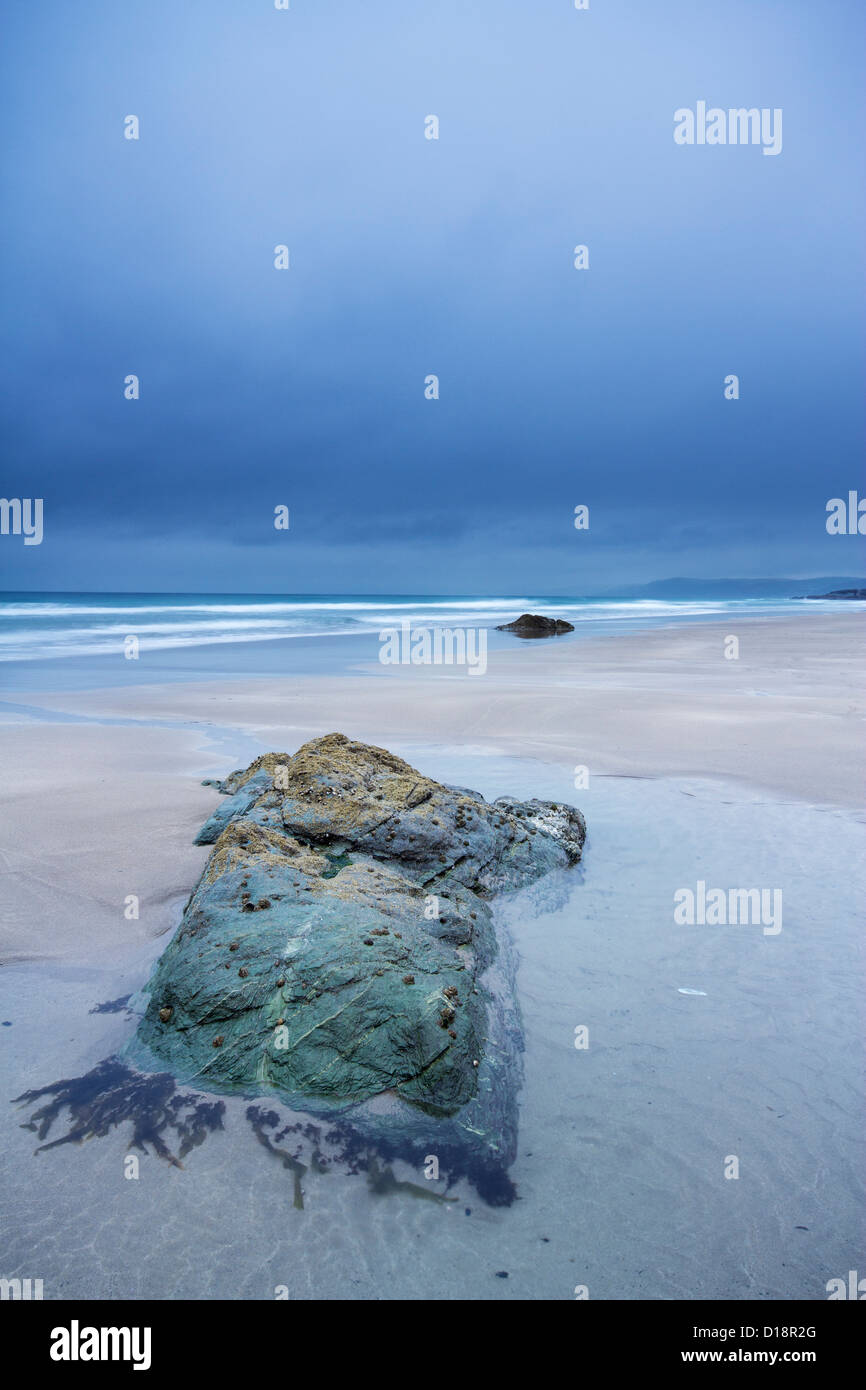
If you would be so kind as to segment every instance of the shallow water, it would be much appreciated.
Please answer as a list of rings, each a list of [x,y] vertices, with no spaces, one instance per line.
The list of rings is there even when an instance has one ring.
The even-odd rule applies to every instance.
[[[552,639],[559,644],[588,638],[739,618],[840,612],[836,601],[759,598],[737,599],[585,599],[550,596],[479,597],[355,596],[8,594],[0,600],[0,668],[6,689],[56,691],[129,687],[147,683],[344,673],[380,660],[384,630],[441,628],[483,629],[485,646],[492,651],[522,647],[523,639],[497,629],[526,611],[551,613],[574,624],[574,633]],[[128,660],[125,644],[131,635],[139,644],[135,658]],[[846,601],[845,611],[862,610],[866,603]]]
[[[590,827],[584,862],[501,903],[498,917],[519,953],[518,987],[526,1044],[518,1158],[511,1171],[519,1198],[510,1208],[491,1208],[462,1180],[452,1188],[396,1163],[393,1184],[342,1167],[302,1177],[303,1210],[295,1205],[294,1173],[256,1138],[242,1098],[227,1098],[222,1123],[176,1167],[151,1154],[140,1156],[138,1179],[124,1178],[131,1128],[34,1154],[37,1136],[20,1126],[34,1107],[8,1105],[22,1091],[84,1074],[123,1044],[135,1021],[125,1010],[91,1011],[138,989],[165,938],[113,968],[36,965],[7,967],[0,978],[5,1124],[0,1155],[0,1274],[43,1279],[46,1297],[275,1298],[277,1289],[291,1298],[570,1299],[584,1285],[591,1299],[826,1298],[826,1280],[863,1266],[862,1008],[860,1004],[863,825],[847,813],[782,802],[708,781],[599,778],[575,792],[568,771],[525,761],[403,744],[393,748],[432,776],[495,795],[541,796],[581,805]],[[674,923],[674,892],[704,879],[709,887],[782,888],[782,931],[765,935],[761,925],[683,926]],[[586,1049],[574,1046],[578,1027],[589,1029]],[[286,1123],[302,1120],[266,1099]],[[454,1197],[454,1202],[421,1200],[418,1192]]]

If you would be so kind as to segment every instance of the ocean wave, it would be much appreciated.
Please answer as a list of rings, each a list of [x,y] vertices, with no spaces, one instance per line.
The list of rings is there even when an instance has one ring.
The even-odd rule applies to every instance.
[[[589,599],[532,597],[368,596],[319,596],[271,599],[260,596],[180,596],[159,602],[145,594],[138,603],[127,595],[108,596],[102,605],[75,595],[67,603],[54,596],[0,603],[0,662],[111,655],[121,652],[125,637],[137,636],[142,652],[196,647],[373,634],[408,623],[409,627],[494,627],[527,611],[543,611],[569,620],[579,632],[596,633],[663,626],[674,620],[703,619],[740,614],[776,614],[793,611],[791,601],[774,599]],[[830,602],[813,601],[808,608],[839,609]]]
[[[235,631],[219,634],[184,633],[173,636],[164,635],[140,642],[140,649],[143,653],[155,651],[213,645],[275,641],[302,638],[353,635],[351,630],[329,630],[267,633],[239,633]],[[67,657],[117,655],[123,651],[123,641],[115,638],[110,641],[64,643],[62,636],[52,644],[44,644],[45,633],[41,634],[42,644],[0,647],[0,662],[28,660],[44,660]],[[122,629],[125,635],[129,635],[127,629]]]

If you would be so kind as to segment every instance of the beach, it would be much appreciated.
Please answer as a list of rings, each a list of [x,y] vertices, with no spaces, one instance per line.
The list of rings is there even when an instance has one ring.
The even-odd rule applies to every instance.
[[[866,705],[861,615],[840,613],[742,621],[739,659],[723,656],[730,625],[712,623],[566,644],[536,643],[492,653],[487,673],[475,680],[460,668],[362,665],[338,678],[310,676],[167,683],[58,694],[27,690],[9,693],[18,713],[0,713],[0,736],[13,815],[5,830],[4,959],[72,954],[89,942],[109,951],[168,930],[177,901],[191,890],[207,856],[191,843],[214,800],[200,778],[222,776],[264,750],[291,751],[311,737],[335,730],[404,753],[418,744],[435,744],[448,751],[530,758],[562,768],[585,768],[590,787],[580,789],[589,805],[593,778],[708,778],[741,783],[775,797],[853,811],[862,806],[866,774],[866,751],[861,734]],[[117,903],[135,891],[148,910],[117,933]]]
[[[831,1301],[866,1299],[866,1054],[863,905],[866,900],[866,500],[864,458],[860,72],[866,12],[862,5],[522,3],[414,5],[212,1],[127,5],[10,8],[6,81],[6,455],[0,510],[0,1301],[43,1301],[47,1340],[24,1315],[24,1359],[124,1361],[164,1376],[218,1369],[223,1347],[283,1331],[282,1302],[595,1302],[590,1334],[607,1365],[827,1362],[847,1351]]]
[[[292,1209],[284,1170],[255,1144],[237,1101],[228,1101],[225,1125],[176,1169],[145,1156],[138,1183],[123,1181],[124,1133],[34,1154],[33,1132],[8,1126],[3,1158],[5,1272],[44,1276],[53,1297],[272,1297],[280,1285],[294,1298],[573,1298],[579,1286],[600,1298],[825,1298],[825,1281],[861,1263],[863,1050],[860,1007],[864,668],[861,612],[750,616],[492,648],[484,675],[449,666],[387,666],[354,656],[342,673],[250,674],[149,683],[142,660],[134,682],[87,689],[18,684],[5,692],[0,721],[8,810],[3,836],[2,1010],[5,1099],[86,1071],[119,1046],[135,1024],[124,1008],[93,1012],[138,990],[175,927],[209,853],[191,842],[217,800],[201,779],[224,777],[265,750],[290,751],[331,730],[389,749],[438,779],[496,795],[556,797],[582,809],[589,829],[583,864],[502,902],[496,925],[514,947],[526,1045],[514,1207],[493,1211],[460,1184],[448,1204],[371,1193],[357,1174],[307,1180],[303,1213]],[[699,884],[779,890],[785,913],[778,934],[757,924],[681,926],[673,918],[674,893]],[[580,1026],[590,1030],[585,1051],[573,1041]],[[739,1178],[724,1176],[729,1157],[738,1158]]]

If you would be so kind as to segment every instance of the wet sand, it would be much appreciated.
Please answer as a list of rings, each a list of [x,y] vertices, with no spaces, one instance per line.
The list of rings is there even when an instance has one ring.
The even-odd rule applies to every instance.
[[[363,1174],[306,1175],[303,1212],[293,1208],[291,1176],[253,1136],[240,1097],[227,1102],[225,1125],[175,1168],[152,1155],[140,1156],[140,1179],[124,1179],[129,1130],[40,1153],[20,1106],[0,1148],[4,1276],[44,1277],[47,1297],[273,1298],[282,1285],[293,1299],[572,1299],[579,1284],[594,1298],[826,1299],[826,1281],[862,1264],[863,1171],[862,905],[863,665],[860,617],[840,616],[742,624],[739,663],[724,660],[724,630],[711,626],[496,653],[484,678],[441,669],[372,668],[344,677],[198,683],[49,696],[8,694],[31,712],[0,712],[8,808],[2,839],[4,907],[0,1001],[4,1105],[24,1091],[85,1073],[122,1044],[136,1022],[125,1010],[91,1011],[141,987],[209,853],[190,842],[217,798],[199,779],[224,775],[265,748],[288,748],[332,728],[388,746],[439,779],[476,786],[489,797],[510,793],[573,801],[590,826],[584,865],[501,904],[498,927],[517,945],[526,1048],[515,1206],[494,1211],[460,1182],[448,1204],[416,1200],[408,1188],[377,1196]],[[701,879],[712,885],[771,885],[784,893],[784,930],[766,936],[759,925],[681,927],[673,919],[674,892]],[[589,1048],[574,1048],[576,1027],[589,1028]],[[588,785],[575,789],[574,766],[587,767]],[[138,918],[125,915],[128,895],[139,897]],[[397,1179],[419,1185],[423,1175],[398,1169]],[[737,1181],[724,1177],[732,1155],[741,1167]]]
[[[7,815],[3,833],[3,918],[0,922],[0,959],[85,953],[157,935],[171,926],[175,901],[193,888],[206,856],[190,842],[213,804],[214,792],[197,784],[205,776],[222,776],[263,749],[293,750],[307,739],[335,729],[408,755],[416,742],[540,760],[597,776],[717,777],[813,804],[859,808],[866,785],[866,654],[862,614],[838,614],[741,621],[738,635],[719,623],[582,642],[530,642],[515,650],[491,653],[488,672],[476,678],[457,668],[371,665],[345,677],[274,678],[174,684],[71,693],[8,692],[8,701],[35,708],[36,719],[0,710],[0,745],[6,776]],[[125,899],[134,893],[141,900],[138,922],[125,917]],[[725,640],[739,635],[739,659],[725,659]],[[86,721],[51,724],[53,716]]]

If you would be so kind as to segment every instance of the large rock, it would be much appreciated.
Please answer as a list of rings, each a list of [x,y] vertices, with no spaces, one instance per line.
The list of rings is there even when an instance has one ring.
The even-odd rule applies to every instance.
[[[541,615],[536,615],[525,613],[509,624],[499,625],[496,630],[509,632],[524,638],[539,638],[557,635],[574,631],[573,625],[562,619],[554,619]]]
[[[207,1088],[255,1094],[276,1093],[296,1108],[322,1112],[352,1105],[364,1131],[398,1150],[456,1153],[468,1144],[477,1170],[503,1172],[514,1152],[521,1035],[508,965],[499,951],[487,898],[579,860],[586,831],[581,813],[565,805],[501,798],[490,805],[476,792],[436,783],[388,752],[332,734],[304,745],[295,755],[268,754],[221,784],[228,797],[197,838],[215,846],[179,927],[146,988],[146,1008],[129,1054],[139,1063],[168,1062],[174,1075]]]

